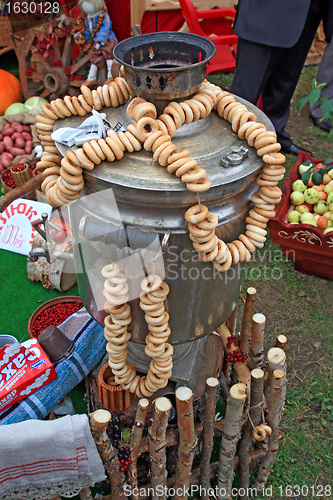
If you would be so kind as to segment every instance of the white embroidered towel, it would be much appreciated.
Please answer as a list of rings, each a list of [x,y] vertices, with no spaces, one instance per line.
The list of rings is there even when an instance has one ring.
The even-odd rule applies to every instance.
[[[6,500],[39,500],[48,499],[58,495],[69,497],[76,495],[82,488],[93,485],[105,479],[104,467],[91,434],[87,415],[72,415],[49,421],[29,420],[19,423],[0,426],[0,441],[1,445],[0,464],[0,498],[6,498]]]

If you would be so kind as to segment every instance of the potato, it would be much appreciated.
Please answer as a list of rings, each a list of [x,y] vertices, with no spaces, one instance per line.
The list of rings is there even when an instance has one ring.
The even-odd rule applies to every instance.
[[[10,151],[10,152],[14,157],[25,154],[26,153],[25,149],[14,147],[12,147]]]
[[[12,136],[13,132],[14,134],[14,129],[11,127],[9,127],[5,128],[4,126],[2,134],[4,136]]]
[[[5,170],[4,166],[0,164],[0,174]]]
[[[23,132],[31,133],[31,126],[29,125],[23,125]]]
[[[15,141],[17,137],[21,136],[22,135],[18,132],[14,132],[11,137],[13,141]]]
[[[32,137],[30,133],[23,131],[21,135],[22,135],[22,136],[26,141],[31,140],[32,140]]]
[[[2,141],[3,137],[2,133],[0,133],[0,141]]]
[[[21,134],[16,138],[15,143],[15,147],[23,149],[25,148],[25,143],[26,143],[25,139],[21,136]]]
[[[5,136],[3,139],[4,148],[9,152],[14,145],[14,143],[11,137]]]
[[[3,152],[1,155],[1,164],[2,164],[5,169],[6,167],[6,169],[11,167],[11,163],[14,158],[11,154],[7,152]]]
[[[0,143],[0,154],[4,152],[4,145],[2,141]]]
[[[23,126],[22,124],[17,122],[13,122],[12,125],[13,130],[17,132],[22,133],[23,131]]]
[[[32,152],[32,143],[31,139],[30,141],[27,140],[25,144],[25,153],[27,154],[31,154]]]

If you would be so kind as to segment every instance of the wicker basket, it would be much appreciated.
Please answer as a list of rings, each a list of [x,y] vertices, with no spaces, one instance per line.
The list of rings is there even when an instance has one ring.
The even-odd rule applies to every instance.
[[[5,17],[0,17],[0,48],[4,48],[4,47],[8,48],[8,50],[14,47],[13,39],[11,37],[12,29],[8,17],[4,16]]]

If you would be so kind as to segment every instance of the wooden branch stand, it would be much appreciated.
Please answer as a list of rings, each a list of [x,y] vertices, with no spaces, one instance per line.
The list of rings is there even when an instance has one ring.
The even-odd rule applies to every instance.
[[[177,413],[177,425],[169,423],[173,403],[166,397],[152,397],[152,405],[146,398],[138,401],[132,421],[132,434],[130,446],[133,461],[124,473],[119,471],[119,461],[112,443],[112,419],[119,421],[119,416],[100,409],[93,412],[90,416],[92,431],[110,481],[111,494],[103,499],[125,499],[124,484],[131,490],[126,492],[132,499],[153,498],[166,499],[170,494],[177,500],[199,491],[201,499],[208,500],[210,496],[221,500],[229,500],[234,493],[233,482],[235,472],[239,469],[240,483],[238,490],[238,499],[249,499],[247,489],[256,488],[259,493],[264,487],[277,455],[279,444],[279,426],[285,401],[286,387],[286,358],[283,348],[288,340],[282,334],[265,356],[263,347],[266,317],[259,313],[254,313],[256,291],[252,286],[247,292],[243,311],[234,311],[228,321],[212,333],[223,346],[224,356],[217,376],[207,378],[205,388],[201,396],[202,412],[195,412],[197,398],[189,387],[180,387],[176,390],[174,407]],[[215,421],[216,401],[220,395],[226,402],[225,420]],[[219,461],[211,463],[211,457],[215,436],[221,436],[219,447]],[[237,331],[236,318],[242,314],[239,338],[235,335]],[[252,464],[255,481],[250,486],[250,468]],[[140,460],[144,461],[145,473],[139,475]],[[174,467],[170,467],[168,455],[172,450]],[[106,432],[108,426],[111,438]],[[216,486],[210,486],[213,479]]]

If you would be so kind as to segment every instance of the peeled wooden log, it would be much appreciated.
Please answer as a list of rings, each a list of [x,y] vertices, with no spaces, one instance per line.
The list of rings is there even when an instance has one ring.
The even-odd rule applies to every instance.
[[[149,404],[149,399],[143,398],[139,400],[136,415],[133,426],[132,430],[132,434],[131,445],[130,443],[132,461],[128,469],[129,474],[128,481],[132,491],[136,491],[137,483],[137,462],[140,451],[140,448],[142,440],[142,436],[145,424],[146,417]],[[131,496],[132,500],[137,500],[139,496],[132,494]]]
[[[231,492],[234,475],[234,469],[236,449],[240,436],[240,432],[243,410],[246,398],[246,385],[241,383],[231,386],[230,393],[224,421],[224,425],[220,449],[218,476],[218,492],[217,496],[218,500],[229,500],[231,497]]]
[[[252,429],[261,423],[262,416],[263,400],[264,376],[264,370],[258,368],[251,371],[251,388],[250,405],[248,414],[248,418],[245,424],[238,448],[238,452],[240,475],[240,487],[245,494],[239,494],[239,499],[248,500],[248,495],[247,489],[249,486],[250,469],[248,457],[250,449],[252,446]]]
[[[252,331],[250,344],[249,357],[247,361],[248,366],[252,370],[256,368],[260,368],[262,366],[264,359],[264,347],[263,349],[266,318],[263,314],[258,313],[253,315],[252,320]]]
[[[114,449],[108,436],[107,435],[106,430],[108,425],[111,420],[111,414],[108,410],[99,409],[89,415],[91,431],[98,451],[104,464],[105,469],[110,481],[112,493],[112,500],[121,500],[125,498],[124,493],[124,475],[120,471],[120,465],[118,457],[116,453],[114,453]]]
[[[286,336],[281,334],[282,335],[278,335],[278,337],[276,339],[274,347],[277,347],[283,349],[285,348],[287,342],[287,338]]]
[[[45,257],[39,257],[36,262],[27,262],[27,268],[28,278],[34,281],[41,281],[45,288],[56,289],[63,292],[67,291],[75,285],[76,281],[76,277],[74,261],[68,261],[57,259],[52,263],[49,263]],[[33,237],[32,249],[38,247],[45,248],[47,244],[41,235],[38,234]],[[66,241],[63,245],[64,246],[58,245],[57,250],[66,252],[70,251],[72,247],[70,243]]]
[[[262,491],[267,480],[269,473],[273,466],[278,452],[279,444],[279,426],[285,401],[285,395],[286,379],[285,372],[282,370],[278,369],[273,371],[269,395],[267,414],[267,423],[273,431],[268,437],[268,450],[259,468],[257,479],[253,487],[260,491]]]
[[[167,429],[166,436],[166,445],[167,447],[171,446],[178,445],[179,441],[179,433],[177,428],[172,429]],[[214,436],[220,436],[222,433],[224,421],[222,418],[214,423]],[[143,436],[140,448],[139,455],[149,451],[149,441],[148,436]],[[202,436],[203,428],[203,423],[196,423],[195,426],[195,433],[198,440]]]
[[[200,491],[200,467],[192,470],[190,481],[191,493],[195,493],[195,491]],[[251,450],[248,457],[249,461],[249,464],[256,463],[262,459],[265,453],[263,450]],[[140,486],[140,500],[151,500],[151,491],[152,485],[149,483],[142,486]],[[219,462],[215,462],[210,464],[210,480],[215,480],[218,471]],[[167,485],[168,489],[173,488],[175,484],[175,476],[171,476],[167,478]],[[101,500],[113,500],[111,496],[104,496],[98,499]],[[236,455],[235,460],[235,467],[237,467],[238,462],[238,458]]]
[[[239,340],[240,346],[245,353],[248,353],[249,345],[249,340],[251,331],[252,319],[254,309],[256,294],[256,289],[253,287],[248,287],[247,292],[243,314]]]
[[[282,348],[274,347],[268,351],[267,356],[267,367],[265,375],[264,388],[265,395],[270,386],[271,381],[274,370],[280,369],[286,373],[286,355]]]
[[[175,485],[176,493],[174,496],[174,500],[178,500],[181,498],[187,498],[185,492],[189,485],[193,459],[197,443],[195,432],[193,410],[193,393],[191,389],[187,387],[179,387],[176,391],[176,402],[177,416],[179,435],[178,460],[177,464]]]
[[[169,413],[172,406],[170,400],[165,397],[155,399],[153,420],[152,424],[148,431],[149,436],[150,448],[151,474],[151,479],[153,491],[154,492],[152,496],[153,500],[158,499],[164,500],[167,498],[166,489],[167,488],[166,483],[167,474],[166,463],[166,443],[165,439]]]
[[[217,378],[210,377],[206,381],[204,408],[204,415],[202,453],[200,465],[200,484],[204,491],[208,492],[210,485],[210,462],[213,445],[214,429],[216,398],[216,392],[219,382]],[[200,499],[209,500],[208,494],[202,494]]]
[[[250,382],[250,371],[246,364],[247,363],[237,362],[233,365],[237,378],[238,382],[242,383],[246,385]],[[219,335],[223,344],[226,353],[232,352],[236,350],[236,346],[231,346],[231,348],[228,348],[228,338],[231,334],[225,322],[221,326],[216,329],[216,331]]]

